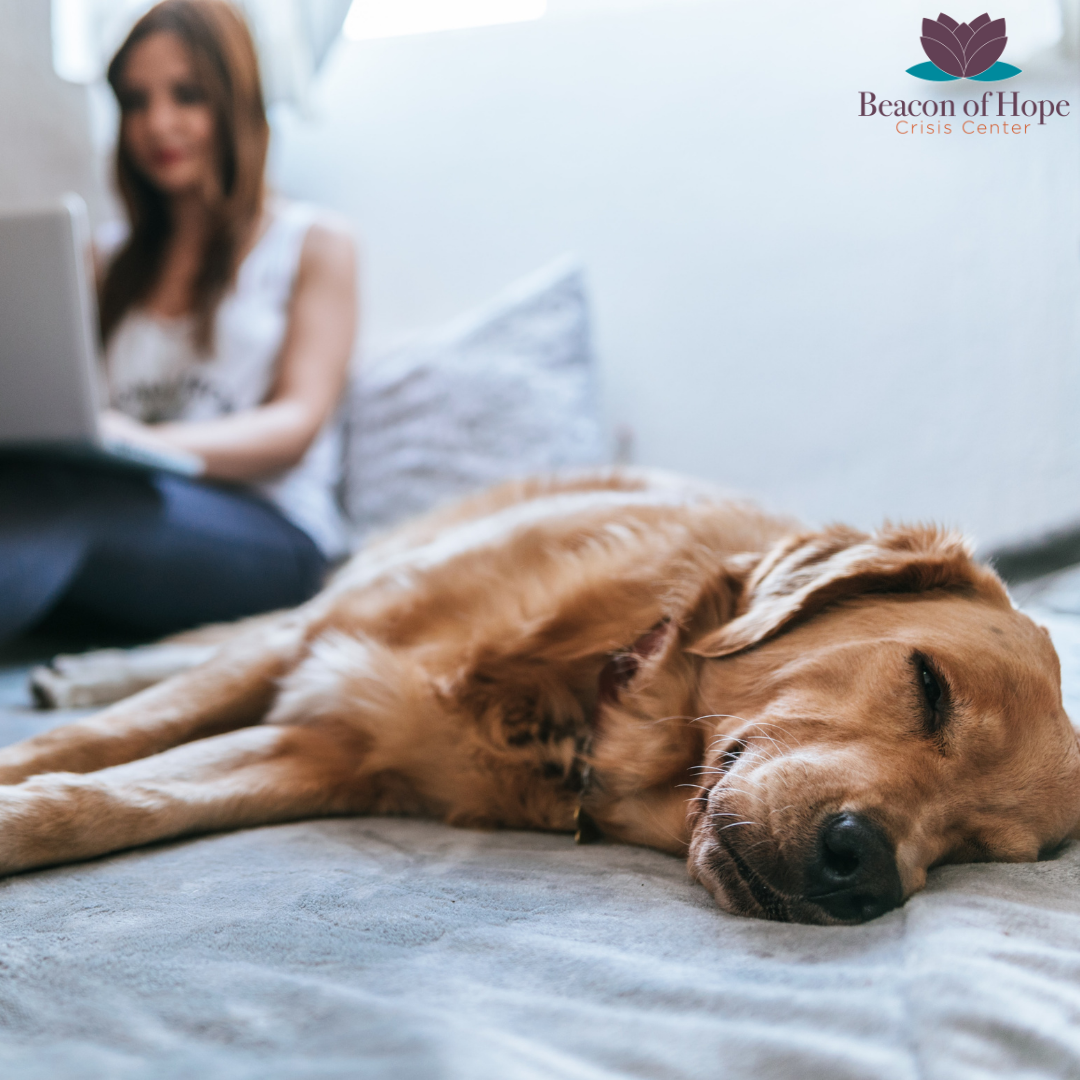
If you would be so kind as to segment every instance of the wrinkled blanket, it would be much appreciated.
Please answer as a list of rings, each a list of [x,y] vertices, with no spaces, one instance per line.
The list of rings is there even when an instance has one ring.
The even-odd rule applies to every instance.
[[[7,1078],[356,1078],[502,1080],[598,1080],[618,1077],[885,1080],[1080,1076],[1080,844],[1048,863],[947,867],[932,873],[928,888],[899,910],[858,929],[776,925],[723,914],[674,857],[610,844],[581,848],[562,836],[464,831],[426,822],[356,819],[290,824],[170,844],[0,881],[0,1076]],[[0,676],[0,738],[9,741],[62,720],[21,707],[21,672]],[[1066,673],[1067,705],[1080,717],[1080,618],[1049,614]]]

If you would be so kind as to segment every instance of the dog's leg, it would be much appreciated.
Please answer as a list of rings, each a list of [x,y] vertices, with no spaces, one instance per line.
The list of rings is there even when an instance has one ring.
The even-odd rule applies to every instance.
[[[363,775],[364,739],[345,725],[303,727],[261,725],[189,743],[147,758],[87,774],[47,773],[0,790],[0,874],[75,861],[170,838],[324,815],[361,812],[370,806],[371,782]]]
[[[73,655],[58,655],[47,664],[33,668],[29,677],[29,687],[38,708],[85,708],[111,704],[204,662],[225,644],[254,630],[282,620],[286,612],[277,611],[244,619],[237,622],[212,624],[171,635],[153,644],[125,649],[101,649]]]
[[[0,750],[0,784],[14,784],[37,773],[64,772],[85,773],[152,755],[183,743],[243,727],[260,721],[276,695],[276,680],[298,660],[303,651],[305,624],[298,617],[285,617],[273,626],[262,627],[222,647],[207,663],[150,688],[99,713]]]
[[[48,664],[35,667],[30,673],[29,684],[36,706],[43,708],[85,708],[111,704],[209,660],[220,646],[209,645],[161,643],[129,649],[105,649],[71,655],[58,655]]]

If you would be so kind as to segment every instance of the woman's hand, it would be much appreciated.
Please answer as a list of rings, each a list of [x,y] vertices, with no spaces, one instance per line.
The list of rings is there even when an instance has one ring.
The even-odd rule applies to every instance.
[[[157,427],[145,424],[116,410],[109,409],[100,414],[100,429],[102,437],[106,442],[115,441],[157,452],[167,453],[176,449],[176,445],[160,433]]]
[[[107,410],[100,415],[99,429],[106,448],[122,452],[124,447],[148,451],[160,458],[169,458],[168,466],[162,460],[161,467],[170,467],[185,475],[194,476],[205,476],[205,462],[200,457],[171,443],[160,435],[155,429],[114,410]]]
[[[205,461],[207,477],[248,482],[278,473],[298,463],[339,402],[345,381],[355,335],[356,317],[356,266],[352,239],[345,230],[317,223],[311,227],[304,241],[276,383],[267,401],[258,407],[209,420],[164,423],[150,427],[127,421],[140,429],[139,437],[150,436],[173,448],[193,453]]]

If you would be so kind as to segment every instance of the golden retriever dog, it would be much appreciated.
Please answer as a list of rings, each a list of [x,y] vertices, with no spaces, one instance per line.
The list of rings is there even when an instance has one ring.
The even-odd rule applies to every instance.
[[[643,471],[515,482],[412,523],[372,544],[342,569],[322,594],[300,608],[168,644],[176,667],[202,662],[87,718],[0,751],[0,871],[8,873],[95,856],[169,838],[323,815],[426,815],[461,826],[552,830],[654,847],[688,858],[690,872],[729,913],[828,925],[863,922],[895,907],[924,886],[929,868],[951,861],[1034,861],[1069,838],[1080,818],[1080,752],[1061,699],[1059,663],[1046,631],[1016,610],[997,575],[974,561],[962,538],[936,529],[888,527],[871,536],[842,526],[813,532],[688,482]]]

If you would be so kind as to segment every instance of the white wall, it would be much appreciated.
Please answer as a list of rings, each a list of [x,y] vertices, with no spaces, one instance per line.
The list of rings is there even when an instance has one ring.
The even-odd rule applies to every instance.
[[[917,39],[924,3],[856,0],[689,0],[621,8],[616,0],[552,0],[552,16],[535,24],[336,45],[318,91],[315,119],[281,118],[275,138],[275,172],[283,189],[335,206],[356,220],[365,246],[367,335],[373,345],[443,319],[564,250],[578,251],[590,269],[609,420],[637,430],[637,460],[710,476],[814,520],[937,519],[972,530],[987,545],[1080,519],[1080,139],[1080,81],[1067,65],[1031,65],[1007,87],[1026,97],[1072,99],[1074,115],[1021,138],[899,137],[888,122],[857,117],[860,89],[884,96],[970,96],[975,83],[944,89],[914,80],[903,69],[924,59]],[[999,0],[992,14],[1019,21],[1026,0]]]
[[[84,88],[62,82],[52,70],[49,0],[0,0],[0,206],[35,204],[73,189],[83,195],[95,210],[101,205],[101,190],[90,143],[86,94]]]

